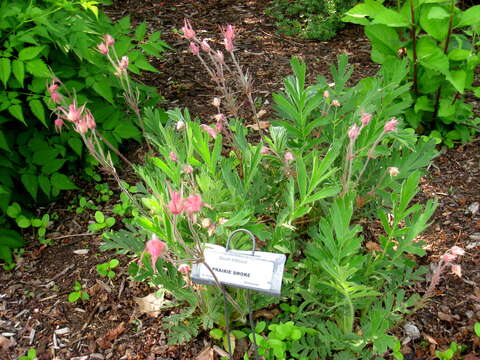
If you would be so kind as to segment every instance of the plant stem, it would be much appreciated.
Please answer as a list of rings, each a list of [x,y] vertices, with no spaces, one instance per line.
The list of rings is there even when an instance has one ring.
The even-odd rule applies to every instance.
[[[415,95],[418,95],[418,81],[417,76],[418,78],[417,71],[418,71],[417,66],[417,62],[416,35],[416,31],[414,5],[413,0],[410,0],[411,25],[411,33],[413,52],[413,84]]]

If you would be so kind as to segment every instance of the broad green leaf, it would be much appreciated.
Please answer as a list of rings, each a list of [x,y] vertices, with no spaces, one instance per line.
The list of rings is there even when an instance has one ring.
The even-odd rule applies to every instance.
[[[2,130],[0,128],[0,149],[2,149],[8,152],[10,152],[11,151],[8,144],[7,140]]]
[[[8,229],[0,229],[0,246],[6,246],[10,248],[18,248],[22,247],[25,243],[24,239],[22,237],[18,232]]]
[[[6,212],[9,217],[14,218],[18,217],[20,215],[21,211],[21,206],[16,202],[15,202],[8,206],[8,207]]]
[[[96,222],[101,224],[105,222],[105,217],[103,213],[104,212],[98,211],[96,211],[95,214],[95,218]]]
[[[32,198],[36,200],[38,188],[38,185],[37,176],[36,176],[32,174],[24,174],[21,176],[21,180],[23,184],[32,197]]]
[[[26,68],[29,73],[37,77],[44,78],[49,78],[51,75],[51,73],[44,61],[40,59],[36,59],[26,62],[27,66]]]
[[[426,96],[422,96],[417,99],[415,105],[414,110],[417,114],[420,111],[424,111],[433,112],[434,110],[433,101],[429,98]]]
[[[64,164],[66,161],[66,159],[51,159],[50,161],[45,164],[42,168],[42,173],[48,175],[49,175],[61,169]]]
[[[78,137],[70,137],[67,142],[68,142],[68,144],[75,152],[78,156],[81,156],[82,154],[83,143],[82,142]]]
[[[429,19],[437,19],[441,20],[442,19],[449,18],[450,14],[442,7],[438,6],[435,6],[429,9],[427,17]]]
[[[23,112],[21,105],[11,105],[8,109],[9,113],[17,119],[21,121],[26,127],[27,125],[24,119]]]
[[[12,251],[11,253],[10,247],[2,245],[1,244],[1,237],[0,239],[0,260],[2,260],[7,264],[12,264],[13,262]]]
[[[384,8],[376,14],[371,24],[383,24],[390,27],[407,27],[410,25],[408,19],[406,18],[400,13],[391,9]]]
[[[448,76],[447,75],[447,80],[452,84],[459,93],[463,94],[465,88],[465,84],[467,76],[466,72],[463,70],[452,70]]]
[[[459,24],[455,27],[459,27],[470,26],[479,23],[480,23],[480,5],[476,5],[476,6],[471,7],[465,11],[464,11],[462,15]]]
[[[434,39],[427,37],[423,37],[418,40],[417,45],[417,53],[418,61],[425,67],[439,72],[447,76],[449,72],[449,62],[448,57],[444,54],[442,50],[436,43]]]
[[[129,121],[124,120],[118,124],[114,130],[114,133],[123,139],[136,138],[138,139],[141,134],[139,129],[132,123]]]
[[[48,126],[46,122],[45,114],[43,105],[41,101],[37,99],[32,99],[34,100],[29,101],[29,105],[32,112],[42,123],[44,126],[48,128]]]
[[[140,69],[152,72],[158,72],[158,70],[150,64],[144,56],[141,56],[137,58],[137,60],[133,63]]]
[[[45,46],[30,46],[32,47],[27,47],[23,49],[19,52],[18,58],[22,61],[31,60],[35,58],[44,50]]]
[[[38,178],[38,182],[41,189],[47,196],[50,196],[50,191],[51,187],[49,178],[47,176],[43,175],[39,175]]]
[[[6,88],[8,79],[9,79],[11,72],[11,63],[9,58],[0,58],[0,79],[4,85],[5,89]]]
[[[73,303],[74,302],[75,302],[80,298],[81,294],[80,292],[76,291],[77,292],[73,292],[68,295],[68,301]]]
[[[440,117],[446,118],[451,116],[455,114],[455,105],[452,105],[452,103],[450,99],[444,99],[440,100],[440,103],[438,115]]]
[[[12,63],[12,71],[17,80],[19,81],[22,86],[23,86],[25,75],[24,63],[22,61],[18,60],[14,60]]]
[[[367,37],[371,40],[372,44],[372,50],[375,49],[376,53],[372,53],[372,60],[379,63],[383,63],[392,57],[397,57],[397,51],[401,46],[401,42],[399,38],[398,34],[395,29],[394,29],[382,24],[373,24],[371,25],[365,26],[365,33]]]
[[[78,188],[66,175],[59,173],[54,173],[51,178],[51,185],[57,189],[60,190],[71,190],[78,189]]]
[[[144,40],[147,28],[146,27],[146,22],[143,22],[139,25],[138,25],[135,31],[135,38],[137,41],[141,41]]]
[[[31,226],[31,222],[30,219],[29,219],[23,215],[20,215],[17,219],[16,217],[16,222],[19,227],[24,229],[29,227]]]
[[[460,61],[465,60],[469,58],[471,54],[471,51],[463,49],[457,48],[452,50],[448,53],[449,60],[450,59],[456,61]]]
[[[442,7],[438,6],[428,6],[424,8],[423,7],[420,16],[420,24],[423,30],[436,39],[436,40],[441,41],[446,38],[448,31],[448,25],[449,21],[448,12],[446,18],[430,18],[432,11],[435,15],[435,12],[445,11]]]
[[[98,80],[93,84],[93,89],[101,96],[105,99],[112,104],[113,104],[113,97],[112,90],[109,84],[105,81],[98,81]]]

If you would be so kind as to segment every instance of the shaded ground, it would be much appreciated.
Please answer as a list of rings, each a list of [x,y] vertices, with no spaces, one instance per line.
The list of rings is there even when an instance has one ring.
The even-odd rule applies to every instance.
[[[100,235],[94,234],[85,235],[92,213],[78,215],[66,209],[74,194],[53,205],[49,212],[58,212],[59,217],[49,229],[47,237],[54,240],[55,246],[42,247],[32,241],[14,273],[0,273],[0,357],[0,359],[15,359],[31,347],[37,348],[39,359],[192,359],[203,349],[205,340],[200,338],[184,346],[168,346],[160,325],[163,317],[150,318],[139,313],[133,298],[145,296],[153,291],[147,285],[130,282],[125,272],[129,262],[135,260],[116,255],[123,266],[112,283],[98,276],[95,267],[113,256],[99,252]],[[167,107],[188,106],[192,114],[201,116],[206,121],[214,110],[210,104],[215,89],[187,48],[187,44],[171,31],[180,28],[184,17],[189,17],[200,36],[212,37],[212,45],[218,40],[218,25],[233,23],[238,31],[236,43],[242,64],[247,65],[255,78],[255,95],[268,111],[272,93],[281,89],[281,78],[290,74],[289,61],[294,54],[307,62],[311,79],[320,74],[326,75],[337,54],[346,52],[355,66],[354,80],[374,74],[378,68],[369,61],[369,45],[358,27],[348,27],[330,42],[305,42],[276,35],[272,21],[263,15],[267,1],[149,1],[116,1],[109,12],[114,18],[130,14],[134,23],[147,20],[150,30],[162,29],[164,39],[176,49],[155,63],[162,73],[147,76],[144,81],[159,88],[168,101]],[[454,245],[464,247],[468,253],[458,261],[462,266],[463,278],[445,274],[434,296],[426,306],[408,320],[421,331],[421,338],[405,345],[403,349],[408,359],[430,359],[434,349],[443,348],[452,341],[472,345],[472,324],[480,319],[480,216],[477,205],[480,201],[480,143],[475,142],[445,153],[436,160],[422,184],[422,199],[437,197],[440,203],[430,230],[423,237],[427,244],[428,256],[420,260],[424,264],[436,263],[443,252]],[[88,302],[72,304],[66,301],[75,281],[80,281],[92,298]],[[413,291],[423,293],[427,285],[420,282]],[[94,197],[92,189],[85,183],[86,196]],[[74,254],[74,250],[88,249],[88,255]],[[404,340],[405,335],[401,327],[395,333]],[[114,200],[104,207],[107,214]],[[1,352],[6,345],[12,345],[9,351]]]

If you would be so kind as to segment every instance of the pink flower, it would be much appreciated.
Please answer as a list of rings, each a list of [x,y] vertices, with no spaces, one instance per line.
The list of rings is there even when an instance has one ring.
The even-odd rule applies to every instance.
[[[384,126],[384,132],[389,132],[398,130],[396,128],[399,122],[394,118],[391,119],[391,120],[387,122]]]
[[[57,118],[54,122],[55,128],[57,132],[61,132],[61,130],[64,124],[63,120],[61,118]]]
[[[364,112],[362,112],[361,117],[361,121],[364,126],[368,125],[368,124],[370,121],[372,117],[372,115],[368,113]]]
[[[156,270],[156,266],[155,266],[158,258],[165,252],[167,247],[166,243],[162,241],[154,234],[151,239],[146,243],[146,247],[145,248],[146,252],[150,254],[151,258],[152,269],[153,268],[155,272]]]
[[[52,80],[51,84],[48,86],[47,91],[51,94],[49,95],[53,95],[59,87],[59,85],[54,81],[56,80]]]
[[[332,101],[332,106],[336,107],[340,107],[341,105],[339,101],[335,99],[335,100]]]
[[[224,64],[224,57],[223,53],[219,50],[217,50],[216,54],[215,52],[214,58],[218,63],[223,64]]]
[[[186,199],[184,200],[184,204],[185,210],[186,212],[191,214],[200,211],[203,205],[203,202],[200,195],[191,195]]]
[[[96,127],[96,123],[94,118],[90,111],[87,108],[86,113],[84,117],[84,120],[86,124],[89,129],[93,129]]]
[[[123,70],[127,69],[129,64],[129,60],[128,56],[122,56],[121,61],[120,59],[119,65],[120,69],[124,69]]]
[[[177,215],[184,211],[184,201],[182,198],[180,193],[176,191],[171,191],[171,200],[168,204],[167,206],[170,211],[173,215]]]
[[[294,158],[294,157],[292,153],[290,152],[286,152],[284,156],[284,162],[287,164],[295,159]]]
[[[260,152],[263,155],[267,155],[271,153],[270,149],[268,149],[270,148],[266,146],[262,146],[262,148]]]
[[[56,104],[60,104],[61,101],[63,97],[60,93],[56,92],[52,92],[54,93],[51,93],[51,97],[52,101]]]
[[[453,246],[449,251],[453,254],[457,256],[461,256],[465,254],[465,251],[461,248],[457,246]]]
[[[205,218],[201,220],[201,224],[202,228],[206,229],[210,227],[212,224],[212,220],[209,218]]]
[[[180,121],[177,122],[176,126],[176,130],[179,131],[185,128],[185,122],[180,120]]]
[[[207,125],[203,124],[199,127],[201,127],[201,129],[208,133],[211,137],[215,139],[217,135],[217,130]]]
[[[105,44],[110,47],[111,46],[113,46],[115,42],[114,38],[110,35],[109,34],[105,34],[104,37]]]
[[[229,39],[226,36],[224,39],[224,45],[227,52],[232,52],[234,49],[233,41]]]
[[[178,271],[185,275],[188,275],[190,273],[191,269],[189,265],[187,264],[182,264],[178,267]]]
[[[170,152],[169,155],[170,160],[174,162],[176,162],[178,160],[177,156],[175,152]]]
[[[75,99],[72,104],[70,104],[67,111],[62,107],[59,108],[64,114],[67,120],[75,123],[79,121],[81,118],[85,105],[81,106],[83,107],[78,108]]]
[[[221,132],[223,129],[223,127],[226,122],[226,120],[225,115],[221,114],[218,114],[213,117],[217,120],[216,121],[215,129],[217,132]]]
[[[199,47],[193,42],[192,43],[191,41],[189,46],[192,53],[197,56],[199,55],[200,51]]]
[[[398,175],[399,173],[399,169],[396,167],[388,167],[388,169],[387,170],[390,175],[390,176],[394,177]]]
[[[185,164],[183,167],[183,172],[188,175],[189,173],[190,175],[193,171],[193,167],[191,165]]]
[[[201,48],[204,52],[209,53],[211,51],[211,47],[209,45],[207,40],[205,39],[203,39],[201,43]]]
[[[87,123],[84,118],[83,118],[76,122],[75,127],[75,131],[83,135],[84,134],[88,131],[88,127]]]
[[[185,19],[184,21],[184,25],[181,29],[185,38],[189,40],[193,40],[194,39],[196,34],[191,25],[189,21],[190,20]]]
[[[462,278],[462,269],[460,265],[456,264],[452,264],[451,267],[451,269],[452,273],[460,278]]]
[[[327,91],[326,89],[323,93],[323,97],[325,98],[329,98],[330,96],[328,89]]]
[[[219,108],[221,104],[221,102],[220,98],[216,97],[215,97],[212,102],[212,105],[217,108]]]
[[[97,45],[97,47],[100,53],[104,54],[102,55],[107,55],[109,53],[109,49],[107,45],[105,43],[101,43]]]
[[[353,124],[348,131],[348,137],[352,140],[354,140],[359,136],[360,132],[360,128],[355,124]]]
[[[222,28],[224,37],[230,41],[233,41],[235,38],[235,27],[232,25],[230,24],[229,23],[225,29],[223,29]]]

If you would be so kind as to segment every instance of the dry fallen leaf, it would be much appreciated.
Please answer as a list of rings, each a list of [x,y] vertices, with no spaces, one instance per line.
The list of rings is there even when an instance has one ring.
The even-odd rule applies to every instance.
[[[267,310],[263,309],[255,312],[253,316],[253,317],[255,320],[262,317],[268,320],[272,320],[277,315],[281,312],[280,311],[278,308],[275,308],[271,310]]]
[[[164,298],[164,293],[161,293],[161,296],[157,296],[153,293],[141,298],[137,297],[134,297],[134,301],[138,304],[138,309],[141,314],[146,314],[152,317],[157,317],[161,314],[161,310],[171,306],[172,302]]]
[[[260,125],[260,129],[268,129],[270,126],[270,122],[268,121],[258,121],[259,124],[255,123],[250,125],[247,125],[248,128],[252,128],[253,130],[258,131]]]
[[[125,322],[121,322],[116,328],[111,330],[103,337],[97,340],[98,345],[102,348],[104,349],[108,349],[112,346],[112,342],[125,331]]]
[[[468,354],[462,359],[467,360],[480,360],[480,358],[475,355],[476,354],[471,353],[469,354]]]
[[[6,352],[10,349],[9,348],[15,345],[15,342],[11,340],[4,336],[0,335],[0,353],[8,353]]]
[[[453,319],[451,315],[438,311],[437,313],[437,317],[441,320],[447,321],[449,322],[453,321]]]
[[[428,342],[435,345],[438,345],[437,341],[432,337],[426,334],[424,334],[425,340],[426,338]]]
[[[215,358],[215,353],[212,347],[210,346],[209,346],[205,348],[196,356],[195,360],[214,360]]]
[[[377,243],[372,241],[368,241],[365,245],[368,251],[371,252],[382,252],[382,250],[381,246]]]

